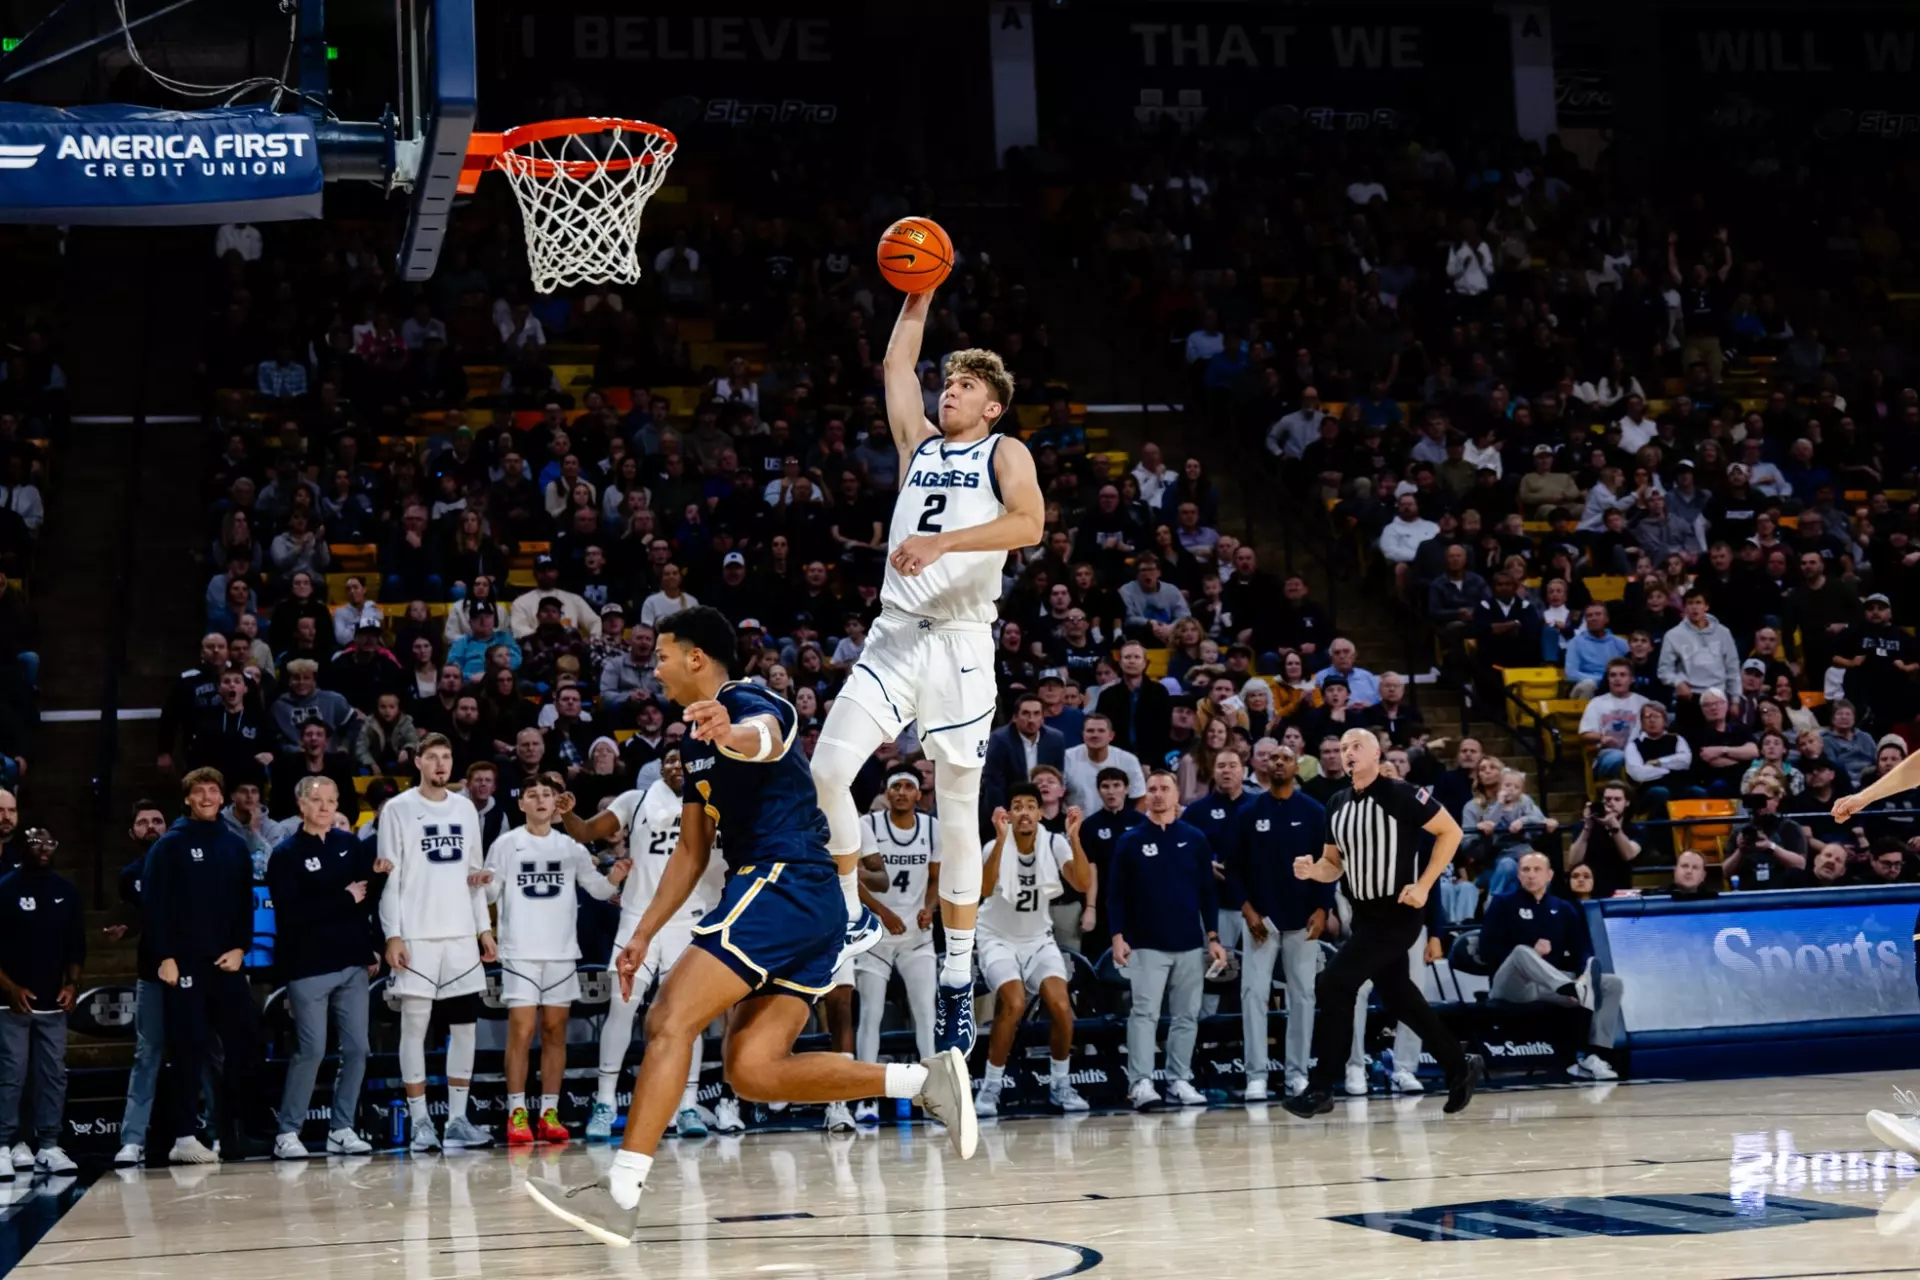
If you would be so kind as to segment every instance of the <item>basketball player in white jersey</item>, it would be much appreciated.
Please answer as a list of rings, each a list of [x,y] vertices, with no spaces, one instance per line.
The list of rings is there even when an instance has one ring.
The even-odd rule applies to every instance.
[[[888,984],[893,973],[900,975],[913,1021],[917,1047],[916,1061],[933,1056],[933,1029],[937,963],[931,927],[937,900],[940,829],[936,819],[919,812],[920,778],[912,764],[896,763],[887,775],[886,810],[861,817],[861,871],[886,875],[887,888],[877,893],[863,882],[862,895],[879,917],[886,935],[872,948],[852,960],[859,1005],[855,1054],[860,1061],[877,1062]],[[866,1100],[853,1113],[857,1123],[878,1122],[877,1104]]]
[[[981,776],[996,701],[991,633],[1006,552],[1035,545],[1043,532],[1044,506],[1030,453],[1017,438],[992,432],[1010,406],[1014,386],[998,354],[973,348],[948,355],[936,424],[926,419],[916,367],[932,293],[905,297],[883,362],[888,414],[903,466],[889,533],[890,552],[881,595],[883,610],[821,732],[810,766],[849,912],[849,955],[878,942],[879,921],[858,899],[859,813],[849,790],[858,771],[878,746],[917,721],[922,749],[934,760],[937,809],[944,819],[939,895],[948,951],[937,985],[935,1047],[970,1052],[975,1039],[971,961],[982,879],[978,811]]]
[[[379,857],[393,868],[378,905],[386,959],[392,975],[388,992],[399,1000],[401,1013],[400,1067],[413,1130],[411,1150],[424,1153],[442,1148],[443,1137],[435,1132],[426,1101],[425,1041],[434,1003],[440,1002],[450,1029],[445,1064],[448,1083],[448,1112],[443,1145],[454,1149],[490,1146],[493,1138],[466,1117],[481,994],[486,986],[483,964],[495,961],[497,953],[481,879],[484,869],[479,816],[467,797],[447,790],[454,762],[449,739],[437,733],[424,736],[416,757],[420,785],[394,797],[382,808],[377,833]]]
[[[629,941],[653,897],[681,831],[683,768],[679,749],[671,747],[660,760],[660,776],[645,789],[620,793],[606,809],[584,821],[572,811],[573,796],[559,798],[559,815],[569,837],[583,843],[611,840],[625,834],[632,866],[621,893],[621,915],[608,970]],[[596,1096],[586,1134],[588,1141],[612,1139],[619,1077],[632,1042],[634,1019],[662,978],[692,942],[692,926],[720,900],[725,874],[723,860],[713,859],[677,918],[656,939],[626,998],[615,985],[601,1035]],[[696,1040],[674,1131],[689,1138],[706,1136],[707,1126],[696,1101],[703,1060],[703,1040]],[[726,1097],[715,1112],[722,1133],[743,1131],[737,1103]]]
[[[484,878],[487,901],[498,904],[498,945],[502,975],[501,1000],[508,1010],[508,1038],[505,1062],[509,1116],[505,1140],[509,1146],[568,1141],[569,1135],[558,1114],[559,1090],[565,1071],[567,1026],[572,1004],[580,997],[576,884],[598,900],[610,899],[630,864],[617,864],[610,875],[600,874],[588,849],[553,827],[558,799],[567,789],[563,776],[543,772],[523,788],[519,804],[526,824],[502,834],[488,850]],[[537,1130],[531,1122],[525,1092],[536,1016],[541,1034],[541,1094]]]
[[[995,843],[985,862],[978,953],[981,976],[997,997],[986,1074],[976,1098],[977,1115],[996,1115],[1006,1069],[1029,998],[1037,994],[1046,1006],[1050,1025],[1050,1100],[1065,1112],[1084,1112],[1090,1108],[1071,1085],[1070,1073],[1074,1019],[1068,988],[1069,969],[1052,935],[1051,901],[1068,886],[1084,894],[1092,887],[1093,872],[1078,838],[1083,816],[1078,808],[1067,809],[1065,837],[1043,828],[1041,792],[1030,783],[1020,783],[1009,789],[1009,809],[994,812]]]

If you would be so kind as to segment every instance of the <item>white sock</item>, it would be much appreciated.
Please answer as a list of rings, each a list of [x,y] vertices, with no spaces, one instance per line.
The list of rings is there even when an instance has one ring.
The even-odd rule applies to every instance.
[[[919,1064],[891,1063],[885,1066],[884,1092],[886,1097],[913,1099],[920,1095],[929,1074],[927,1068]]]
[[[424,1095],[408,1097],[408,1106],[410,1119],[414,1126],[429,1125],[431,1121],[427,1101]]]
[[[508,1099],[508,1107],[509,1115],[516,1111],[526,1109],[526,1093],[520,1093],[510,1093]]]
[[[858,918],[862,910],[862,905],[858,893],[858,874],[857,870],[841,874],[839,879],[848,914],[850,920]]]
[[[448,1093],[448,1120],[465,1119],[467,1112],[467,1106],[470,1090],[470,1086],[457,1086],[449,1084]]]
[[[617,1087],[619,1072],[617,1068],[613,1073],[601,1070],[598,1076],[596,1092],[596,1101],[612,1108],[616,1103]]]
[[[653,1163],[653,1157],[621,1149],[616,1154],[609,1172],[610,1189],[613,1198],[624,1210],[637,1207],[644,1181]]]
[[[544,1094],[540,1096],[541,1111],[543,1115],[550,1111],[557,1111],[559,1094]]]
[[[695,1109],[697,1105],[697,1096],[704,1058],[704,1035],[696,1036],[691,1047],[689,1070],[680,1105],[681,1110]]]
[[[945,986],[952,987],[972,984],[971,958],[975,933],[973,929],[946,928],[945,933],[948,950],[942,966],[940,981]]]
[[[1070,1074],[1071,1058],[1063,1059],[1050,1059],[1050,1084],[1056,1087],[1064,1086],[1070,1083]]]
[[[996,1090],[1002,1087],[1004,1083],[1005,1069],[1004,1065],[996,1065],[988,1061],[984,1082],[985,1086]]]

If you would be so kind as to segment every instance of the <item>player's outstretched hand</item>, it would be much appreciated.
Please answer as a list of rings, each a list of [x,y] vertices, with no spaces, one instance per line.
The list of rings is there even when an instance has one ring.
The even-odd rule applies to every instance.
[[[1078,834],[1083,822],[1083,815],[1081,809],[1076,806],[1069,806],[1066,812],[1065,823],[1066,833],[1070,838]]]
[[[1003,807],[996,807],[992,813],[991,820],[996,839],[1004,839],[1010,820],[1010,816],[1007,809]]]
[[[916,576],[940,558],[943,553],[935,535],[915,535],[907,538],[893,551],[890,560],[894,568],[905,576]]]
[[[631,1001],[635,977],[645,961],[650,941],[644,932],[636,930],[629,942],[616,958],[615,965],[623,1002]]]
[[[1861,795],[1856,794],[1839,797],[1832,805],[1830,815],[1833,820],[1840,823],[1848,823],[1864,806]]]
[[[700,741],[716,741],[722,738],[731,727],[730,713],[718,700],[709,699],[696,702],[686,708],[682,718],[692,727],[691,731],[694,738]]]

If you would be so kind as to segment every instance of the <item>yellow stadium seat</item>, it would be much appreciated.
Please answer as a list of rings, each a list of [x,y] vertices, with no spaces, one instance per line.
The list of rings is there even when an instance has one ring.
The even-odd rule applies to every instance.
[[[1501,668],[1503,684],[1510,689],[1515,689],[1521,698],[1530,705],[1539,704],[1559,697],[1563,673],[1559,669],[1548,666],[1529,667]]]
[[[373,544],[340,544],[328,544],[333,567],[337,571],[352,573],[365,573],[375,570],[377,562],[377,546]]]
[[[1716,855],[1720,853],[1724,839],[1731,833],[1732,823],[1720,822],[1696,823],[1678,828],[1681,849]],[[1738,805],[1731,799],[1671,800],[1667,806],[1669,818],[1676,820],[1715,818],[1731,819],[1738,811]]]
[[[633,729],[614,729],[613,734],[616,741],[623,744],[633,737],[637,731]]]
[[[536,584],[533,573],[530,569],[525,570],[515,569],[509,572],[507,580],[508,586],[518,589],[532,589]]]
[[[1798,695],[1804,709],[1812,710],[1825,704],[1826,700],[1824,692],[1818,691],[1801,691]]]
[[[1160,680],[1168,674],[1171,653],[1168,649],[1145,649],[1146,659],[1145,679]]]
[[[1628,579],[1623,576],[1593,576],[1584,580],[1593,601],[1603,603],[1611,603],[1623,600]]]

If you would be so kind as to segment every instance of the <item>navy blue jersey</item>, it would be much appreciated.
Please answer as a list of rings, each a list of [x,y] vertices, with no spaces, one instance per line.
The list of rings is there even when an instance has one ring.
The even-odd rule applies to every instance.
[[[689,736],[680,746],[686,771],[686,802],[700,803],[716,825],[729,871],[776,862],[829,863],[827,822],[817,803],[815,787],[804,755],[797,747],[797,715],[791,704],[776,694],[749,682],[732,682],[715,694],[735,726],[760,715],[774,715],[780,727],[776,745],[781,754],[775,759],[756,763]]]

